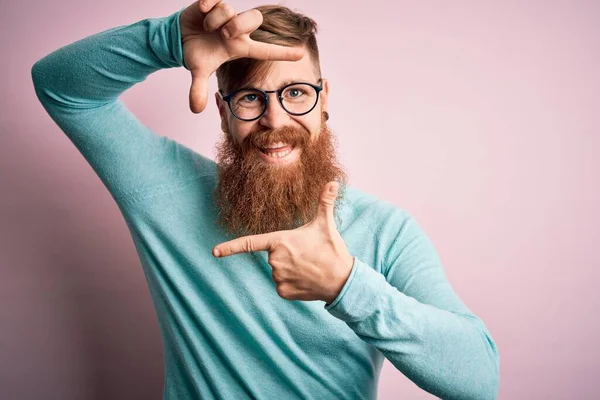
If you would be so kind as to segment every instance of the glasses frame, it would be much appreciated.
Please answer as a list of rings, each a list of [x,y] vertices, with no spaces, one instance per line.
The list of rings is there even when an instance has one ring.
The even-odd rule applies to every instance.
[[[219,90],[219,93],[224,101],[226,101],[233,116],[239,120],[248,122],[258,120],[264,115],[268,108],[269,104],[269,93],[277,93],[278,100],[283,109],[290,115],[299,116],[305,115],[309,113],[315,108],[318,103],[320,93],[323,89],[323,78],[319,78],[317,82],[320,82],[319,86],[309,82],[293,82],[288,84],[277,90],[273,90],[267,91],[252,87],[247,87],[241,88],[232,92],[227,95],[223,95],[223,91]],[[305,84],[311,86],[316,92],[316,99],[314,104],[308,111],[301,113],[295,113],[291,112],[284,106],[282,94],[287,88],[299,84]],[[262,93],[265,102],[264,104],[263,111],[256,117],[248,119],[238,117],[234,111],[231,104],[231,100],[234,95],[245,90],[253,90]]]

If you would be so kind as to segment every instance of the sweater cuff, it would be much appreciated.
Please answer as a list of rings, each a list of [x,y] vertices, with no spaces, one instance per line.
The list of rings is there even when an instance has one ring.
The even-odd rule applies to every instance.
[[[330,314],[343,321],[348,322],[354,322],[362,320],[368,317],[378,309],[379,299],[386,286],[387,282],[382,274],[376,271],[364,262],[355,256],[353,268],[345,284],[337,297],[331,304],[323,306]]]
[[[170,47],[173,59],[174,59],[178,66],[182,66],[186,69],[189,70],[185,64],[183,54],[183,47],[181,35],[180,16],[183,11],[187,8],[187,5],[178,11],[166,17],[165,21],[169,34]]]

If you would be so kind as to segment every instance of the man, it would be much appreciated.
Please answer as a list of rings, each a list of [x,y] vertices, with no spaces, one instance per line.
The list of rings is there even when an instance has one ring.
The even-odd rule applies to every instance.
[[[444,399],[489,399],[497,396],[499,377],[497,348],[483,322],[462,303],[447,281],[434,247],[415,220],[404,211],[348,185],[345,171],[336,161],[334,138],[327,126],[329,83],[321,74],[313,20],[281,6],[267,6],[237,14],[229,5],[213,0],[195,3],[167,17],[147,19],[101,32],[66,46],[37,61],[31,70],[36,93],[47,112],[85,157],[107,187],[125,217],[141,260],[157,313],[164,344],[165,374],[164,399],[374,399],[384,357],[421,388]],[[143,126],[118,98],[125,90],[162,68],[183,67],[191,72],[190,107],[195,114],[203,111],[207,101],[207,79],[216,71],[220,90],[215,95],[223,132],[215,162]]]

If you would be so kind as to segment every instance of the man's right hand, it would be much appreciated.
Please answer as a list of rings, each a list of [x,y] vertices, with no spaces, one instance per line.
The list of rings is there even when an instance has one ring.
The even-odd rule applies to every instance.
[[[206,107],[208,95],[208,79],[217,70],[221,64],[231,60],[246,57],[264,60],[298,61],[304,56],[304,47],[287,47],[251,40],[249,35],[261,25],[263,18],[260,11],[253,9],[237,14],[230,5],[219,0],[204,0],[194,2],[183,11],[180,16],[180,22],[184,61],[192,76],[192,81],[189,97],[190,110],[194,113],[201,113]]]

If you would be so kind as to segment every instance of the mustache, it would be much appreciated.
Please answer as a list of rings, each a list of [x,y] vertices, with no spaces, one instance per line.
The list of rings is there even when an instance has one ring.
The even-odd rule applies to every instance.
[[[304,148],[308,145],[310,137],[310,133],[306,128],[302,127],[285,126],[277,129],[264,128],[260,128],[250,133],[242,142],[241,146],[243,154],[252,149],[258,150],[272,144],[279,142],[286,143],[294,147]]]

